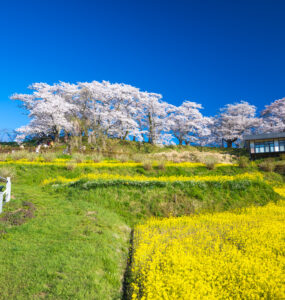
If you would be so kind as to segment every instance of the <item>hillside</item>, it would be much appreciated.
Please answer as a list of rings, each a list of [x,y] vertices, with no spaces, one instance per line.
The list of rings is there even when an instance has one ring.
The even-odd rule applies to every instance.
[[[126,146],[119,145],[123,151],[111,159],[109,155],[103,158],[104,153],[75,153],[70,157],[55,151],[40,155],[23,151],[1,155],[0,160],[0,176],[12,176],[13,200],[4,206],[4,212],[0,217],[0,241],[1,245],[0,260],[0,298],[7,299],[120,299],[127,296],[129,275],[126,271],[132,230],[137,224],[141,224],[154,216],[159,218],[166,217],[189,216],[199,213],[227,211],[252,206],[263,206],[270,202],[276,202],[282,197],[274,191],[275,187],[283,188],[283,176],[276,173],[259,170],[256,163],[248,163],[242,167],[228,162],[213,161],[185,163],[190,153],[197,153],[198,149],[177,147],[161,148],[146,148],[138,154],[131,142]],[[207,158],[211,154],[227,155],[223,149],[207,149]],[[177,160],[169,158],[169,152],[172,157],[175,150]],[[131,161],[126,155],[127,149],[133,158]],[[237,160],[231,157],[231,161]]]

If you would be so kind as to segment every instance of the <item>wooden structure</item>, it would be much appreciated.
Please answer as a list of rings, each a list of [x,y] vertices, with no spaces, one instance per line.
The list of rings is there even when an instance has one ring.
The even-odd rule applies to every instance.
[[[283,133],[274,133],[260,134],[250,135],[244,136],[244,146],[249,150],[250,154],[253,159],[268,157],[278,156],[283,153],[285,153],[285,132],[281,132]]]

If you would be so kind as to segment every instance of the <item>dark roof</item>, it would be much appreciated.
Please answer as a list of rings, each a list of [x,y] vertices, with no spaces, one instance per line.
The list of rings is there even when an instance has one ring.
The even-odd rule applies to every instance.
[[[274,133],[268,133],[260,134],[248,135],[244,136],[244,138],[242,139],[247,140],[262,139],[279,138],[285,138],[285,132],[281,132],[277,133],[278,132]]]

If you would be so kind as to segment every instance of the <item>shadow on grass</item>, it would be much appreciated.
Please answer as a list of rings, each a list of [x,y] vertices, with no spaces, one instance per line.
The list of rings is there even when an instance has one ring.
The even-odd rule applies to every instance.
[[[132,228],[130,236],[130,243],[128,256],[126,268],[124,274],[123,284],[122,291],[122,300],[130,300],[131,298],[131,275],[131,271],[133,259],[133,250],[134,252],[133,245],[134,235],[134,231]]]

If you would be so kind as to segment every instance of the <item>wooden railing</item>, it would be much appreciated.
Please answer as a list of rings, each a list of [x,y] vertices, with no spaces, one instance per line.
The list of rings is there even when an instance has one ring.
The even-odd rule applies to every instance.
[[[10,177],[6,178],[0,177],[0,181],[6,183],[6,188],[5,186],[1,186],[0,189],[0,214],[2,213],[3,203],[9,202],[11,198],[11,182]],[[5,187],[5,191],[4,189]]]

